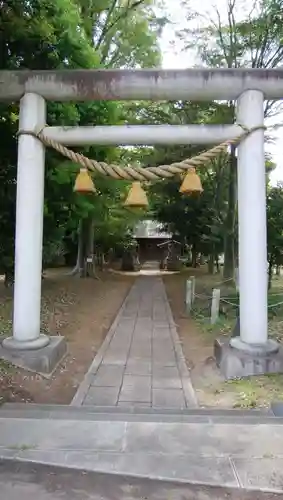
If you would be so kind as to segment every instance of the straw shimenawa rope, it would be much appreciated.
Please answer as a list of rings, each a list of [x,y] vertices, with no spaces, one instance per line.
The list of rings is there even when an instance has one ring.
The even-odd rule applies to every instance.
[[[156,181],[162,178],[169,178],[179,174],[186,173],[190,167],[197,167],[203,165],[217,157],[220,153],[226,150],[228,146],[235,145],[254,131],[265,129],[263,125],[257,126],[250,129],[242,125],[237,124],[243,128],[243,133],[234,139],[228,140],[194,157],[168,165],[163,165],[145,168],[137,166],[121,166],[114,164],[109,164],[91,159],[79,153],[73,151],[54,140],[49,138],[44,135],[44,130],[46,126],[37,132],[20,130],[17,135],[32,135],[38,138],[44,145],[52,148],[74,162],[89,170],[105,176],[109,176],[115,179],[134,181]]]

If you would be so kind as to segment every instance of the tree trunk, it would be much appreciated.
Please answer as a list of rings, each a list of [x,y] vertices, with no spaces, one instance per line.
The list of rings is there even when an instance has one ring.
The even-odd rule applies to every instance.
[[[80,277],[84,277],[84,228],[83,219],[81,219],[79,224],[78,239],[78,255],[77,260],[78,272]]]
[[[209,255],[208,266],[208,273],[213,275],[214,274],[214,270],[215,264],[214,266],[215,260],[215,256],[214,252]]]
[[[215,259],[216,261],[216,270],[218,274],[220,271],[219,259],[219,255],[216,255]]]
[[[271,288],[272,280],[273,267],[273,263],[274,259],[273,260],[273,255],[271,255],[268,264],[268,290],[272,289]]]
[[[97,264],[100,270],[103,271],[104,269],[105,263],[104,252],[101,250],[99,250],[97,254]]]
[[[77,232],[78,234],[77,254],[77,258],[75,267],[73,269],[70,274],[70,275],[75,276],[73,275],[79,274],[79,276],[81,276],[83,272],[83,244],[82,225],[82,218],[79,223]]]
[[[199,257],[199,262],[201,266],[205,264],[205,260],[206,260],[204,255],[201,254]]]
[[[277,265],[276,268],[276,276],[280,276],[280,265]]]
[[[235,233],[236,211],[236,187],[237,173],[236,168],[237,160],[235,154],[235,149],[234,145],[231,149],[230,159],[228,169],[229,167],[229,175],[228,198],[228,206],[225,224],[224,254],[224,260],[223,277],[226,279],[234,277],[235,263],[235,256],[234,252],[235,242]]]
[[[211,248],[211,252],[209,256],[208,265],[208,273],[213,275],[214,274],[215,266],[215,244],[213,243]]]
[[[193,243],[191,251],[192,257],[192,267],[195,268],[197,267],[197,250],[194,244]]]
[[[84,277],[95,277],[94,262],[94,220],[92,214],[83,220],[83,259]]]
[[[86,218],[80,220],[78,231],[78,243],[77,262],[75,267],[71,273],[71,275],[79,274],[80,277],[95,277],[95,265],[93,256],[94,244],[94,230],[93,226],[94,222],[92,214]]]
[[[7,288],[12,287],[14,284],[14,269],[8,269],[10,270],[5,270],[4,275],[4,286]]]

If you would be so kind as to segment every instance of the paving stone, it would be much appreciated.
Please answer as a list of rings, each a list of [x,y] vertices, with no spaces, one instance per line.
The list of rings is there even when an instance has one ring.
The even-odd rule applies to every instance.
[[[107,365],[111,364],[116,365],[125,366],[126,364],[127,358],[125,355],[122,359],[122,356],[120,359],[115,356],[114,354],[112,355],[108,355],[106,354],[102,361],[102,364]]]
[[[130,321],[122,320],[122,323],[119,323],[115,330],[115,335],[122,335],[129,338],[134,329],[135,322]]]
[[[149,402],[133,402],[133,405],[131,405],[131,402],[125,401],[119,401],[117,406],[119,407],[130,408],[130,410],[133,406],[137,408],[149,408],[151,407],[151,403]]]
[[[152,343],[153,347],[153,350],[156,352],[153,354],[158,354],[174,355],[174,347],[172,342],[167,340],[168,339],[162,339],[158,341],[158,342],[153,339]]]
[[[165,334],[163,332],[161,337],[160,335],[157,339],[153,333],[153,347],[162,345],[164,348],[168,349],[172,349],[173,347],[173,341],[171,335],[172,334]]]
[[[162,377],[160,378],[153,378],[152,383],[153,390],[154,389],[182,389],[182,382],[180,378],[174,378]]]
[[[130,355],[127,361],[127,366],[129,363],[131,364],[135,362],[140,362],[148,364],[151,366],[152,366],[152,356],[136,357],[132,357]],[[152,367],[151,370],[152,372]],[[137,375],[139,375],[138,373]]]
[[[136,330],[139,326],[146,327],[151,327],[153,326],[153,322],[150,314],[149,317],[144,317],[142,318],[138,317],[136,323],[135,328]]]
[[[151,341],[149,340],[145,340],[147,341],[139,342],[132,342],[131,348],[130,349],[130,353],[136,351],[138,356],[139,357],[143,357],[143,353],[145,352],[146,353],[150,352],[151,354]]]
[[[140,339],[135,335],[133,336],[131,344],[131,350],[138,349],[150,349],[151,351],[152,345],[152,340],[151,335],[147,336],[143,334],[141,334],[139,335]]]
[[[114,332],[114,334],[110,345],[112,345],[118,342],[123,342],[128,343],[126,342],[131,342],[133,331],[133,327],[129,328],[129,331],[125,331],[125,329],[123,328],[119,328],[119,326],[117,326]]]
[[[154,365],[153,363],[153,377],[156,378],[178,378],[179,376],[179,372],[175,363],[175,366],[165,366],[159,363],[155,363]]]
[[[141,318],[137,317],[134,330],[134,335],[140,335],[140,333],[145,334],[147,333],[151,335],[152,334],[153,324],[152,319],[146,318]]]
[[[176,360],[175,353],[172,348],[171,350],[164,348],[163,349],[160,345],[159,348],[155,348],[153,351],[153,354],[154,360],[158,362],[159,359],[163,360],[168,360],[176,363]]]
[[[164,320],[155,320],[154,323],[154,329],[163,328],[168,328],[168,321],[163,319]]]
[[[166,408],[182,408],[186,406],[186,397],[188,403],[195,404],[196,399],[191,396],[193,393],[188,372],[175,327],[163,284],[161,278],[153,277],[138,278],[127,298],[112,327],[112,334],[107,336],[107,342],[103,344],[93,363],[93,367],[87,375],[79,390],[82,396],[79,400],[87,405],[114,406],[121,403],[153,405]]]
[[[85,399],[83,403],[85,405],[110,406],[114,406],[117,404],[119,391],[121,386],[111,387],[97,387],[91,386],[89,389]]]
[[[109,349],[105,358],[106,360],[106,357],[111,358],[124,359],[125,359],[126,362],[127,356],[124,346],[118,346],[120,347],[116,349],[111,346]]]
[[[151,376],[147,375],[137,375],[125,374],[123,378],[123,386],[133,386],[133,385],[137,387],[146,387],[151,385]]]
[[[152,332],[153,345],[156,342],[168,341],[170,339],[169,334],[165,333],[163,333],[163,328],[160,332],[156,331]]]
[[[152,365],[151,361],[148,361],[136,359],[128,359],[125,369],[125,374],[138,375],[150,375],[152,370]]]
[[[186,404],[183,391],[180,389],[152,389],[152,401],[153,407],[174,408],[172,407],[179,408],[185,408]]]
[[[157,360],[155,356],[154,359],[154,364],[156,364],[165,368],[169,367],[173,368],[176,367],[176,360],[173,360],[173,358],[168,358],[158,357]]]
[[[151,386],[149,385],[140,386],[130,385],[123,385],[119,396],[119,402],[122,401],[126,401],[134,403],[135,402],[151,402]]]
[[[91,384],[93,386],[100,386],[104,387],[113,386],[121,386],[122,379],[124,371],[124,366],[114,365],[101,365],[96,373],[93,377]]]
[[[118,327],[120,329],[132,327],[134,328],[135,324],[135,318],[122,318],[119,320]]]
[[[138,357],[146,359],[150,359],[152,354],[151,351],[150,347],[147,348],[131,349],[129,353],[129,355],[131,358]]]
[[[140,337],[134,336],[132,340],[131,346],[132,350],[134,348],[138,349],[141,348],[147,348],[151,347],[151,337],[146,338],[145,339],[143,335],[140,335]]]
[[[166,352],[170,352],[170,351],[174,352],[174,347],[171,338],[165,338],[155,339],[154,337],[152,340],[152,345],[154,350],[162,351]]]

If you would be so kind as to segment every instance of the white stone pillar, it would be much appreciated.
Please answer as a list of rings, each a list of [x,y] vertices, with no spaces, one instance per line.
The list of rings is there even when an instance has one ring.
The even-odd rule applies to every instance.
[[[250,134],[239,144],[238,151],[238,215],[239,237],[239,272],[240,294],[240,337],[231,338],[231,346],[244,350],[256,352],[277,350],[277,345],[273,342],[268,340],[267,289],[267,240],[266,217],[266,179],[264,145],[264,130],[260,129]],[[261,91],[254,90],[248,90],[239,97],[237,105],[237,121],[249,128],[264,125],[264,97]]]
[[[30,135],[19,135],[18,150],[17,183],[16,216],[15,267],[14,301],[13,324],[13,336],[4,340],[3,344],[5,348],[26,349],[38,349],[46,346],[49,342],[49,337],[40,333],[41,287],[43,224],[44,190],[44,177],[45,147],[38,139]],[[44,126],[46,114],[45,100],[37,94],[27,93],[22,98],[20,102],[20,112],[19,129],[25,131],[33,130]]]

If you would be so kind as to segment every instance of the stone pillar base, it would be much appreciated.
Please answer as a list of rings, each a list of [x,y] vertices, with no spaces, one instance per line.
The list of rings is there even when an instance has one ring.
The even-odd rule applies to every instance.
[[[19,341],[12,336],[10,337],[5,338],[2,343],[3,348],[8,349],[19,351],[30,350],[36,350],[41,349],[45,347],[49,344],[50,340],[49,336],[48,336],[44,334],[40,334],[36,339],[29,341]]]
[[[35,349],[33,345],[31,349],[26,349],[18,348],[14,343],[12,347],[9,342],[0,344],[0,359],[7,361],[14,365],[32,372],[38,373],[45,377],[50,377],[59,363],[67,352],[67,345],[63,336],[52,336],[47,339],[49,340],[48,344],[43,347]]]
[[[277,345],[272,342],[267,342],[267,350],[261,349],[261,352],[254,350],[249,351],[230,346],[230,339],[224,338],[219,338],[215,340],[214,347],[214,352],[216,363],[226,380],[251,376],[256,375],[261,375],[271,373],[283,373],[283,348]]]
[[[231,338],[230,343],[231,347],[249,354],[260,356],[265,356],[268,354],[273,354],[279,351],[279,344],[275,341],[271,339],[267,339],[267,342],[264,344],[248,344],[242,341],[240,337],[239,336]]]

